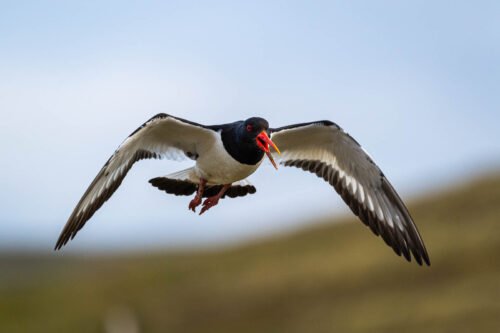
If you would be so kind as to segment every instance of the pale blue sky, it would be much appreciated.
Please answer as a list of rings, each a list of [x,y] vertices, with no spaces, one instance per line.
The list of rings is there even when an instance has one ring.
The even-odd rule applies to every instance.
[[[0,247],[22,247],[51,248],[72,209],[103,163],[128,134],[157,112],[164,112],[206,124],[229,122],[253,116],[266,117],[274,127],[311,120],[332,119],[354,136],[371,154],[406,200],[500,165],[500,141],[498,137],[500,118],[500,5],[499,1],[376,1],[215,1],[84,1],[0,1],[0,159]],[[310,217],[347,212],[337,195],[322,181],[298,170],[282,168],[277,172],[267,163],[251,179],[258,191],[256,195],[224,201],[201,218],[188,211],[189,198],[169,196],[148,185],[147,180],[186,167],[187,163],[149,161],[137,164],[116,194],[103,207],[69,246],[73,251],[94,248],[140,248],[220,244],[296,227]]]

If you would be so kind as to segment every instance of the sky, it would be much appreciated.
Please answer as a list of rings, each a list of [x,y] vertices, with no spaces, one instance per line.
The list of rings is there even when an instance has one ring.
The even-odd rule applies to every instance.
[[[133,130],[156,113],[164,112],[207,125],[230,122],[254,116],[265,117],[273,127],[308,121],[327,119],[335,122],[361,142],[406,201],[463,181],[489,170],[500,168],[500,142],[498,135],[500,116],[500,2],[489,1],[153,1],[0,1],[0,212],[0,248],[51,250],[75,204],[109,156]],[[343,215],[349,213],[338,196],[324,181],[298,169],[282,168],[276,171],[266,162],[249,180],[257,187],[257,194],[235,199],[225,199],[200,218],[186,209],[191,198],[170,196],[152,187],[146,180],[188,167],[190,162],[146,161],[136,164],[114,196],[98,211],[65,251],[82,252],[223,245],[303,227],[316,217]]]

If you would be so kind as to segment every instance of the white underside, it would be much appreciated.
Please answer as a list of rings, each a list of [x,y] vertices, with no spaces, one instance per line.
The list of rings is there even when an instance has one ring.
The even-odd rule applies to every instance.
[[[163,177],[170,179],[183,180],[189,181],[193,183],[198,184],[200,179],[197,175],[195,169],[195,167],[191,167],[186,169],[169,174]],[[244,186],[252,185],[252,183],[247,179],[241,179],[243,180],[235,181],[231,184],[233,185]],[[210,181],[206,183],[210,184],[208,185],[219,185],[223,183],[214,183]]]
[[[255,165],[251,165],[243,164],[235,160],[225,149],[220,138],[199,156],[194,167],[187,169],[165,176],[166,178],[188,180],[194,183],[199,183],[200,178],[206,179],[209,185],[226,184],[231,184],[236,182],[240,182],[256,171],[263,161],[263,158]],[[220,137],[220,131],[213,134]],[[239,184],[242,185],[247,184],[248,180]]]

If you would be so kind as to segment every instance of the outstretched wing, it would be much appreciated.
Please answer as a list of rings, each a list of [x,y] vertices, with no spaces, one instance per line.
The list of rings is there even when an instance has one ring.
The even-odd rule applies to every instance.
[[[274,156],[284,165],[297,167],[315,174],[331,184],[350,208],[376,235],[380,235],[389,246],[399,255],[403,255],[407,260],[411,262],[411,253],[420,266],[424,262],[430,266],[429,258],[425,246],[409,212],[400,197],[379,168],[357,142],[337,125],[329,121],[319,121],[288,126],[270,130],[271,138],[281,151],[281,155]]]
[[[209,148],[215,142],[217,134],[214,130],[208,127],[165,114],[158,114],[146,122],[129,136],[118,148],[102,168],[88,188],[71,214],[56,244],[55,249],[59,249],[67,243],[70,239],[74,238],[77,233],[93,215],[111,196],[115,192],[134,163],[142,159],[159,158],[181,159],[187,157],[193,158]]]

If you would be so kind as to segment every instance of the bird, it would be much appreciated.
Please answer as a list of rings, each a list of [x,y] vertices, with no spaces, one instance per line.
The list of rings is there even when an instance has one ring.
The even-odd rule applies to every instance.
[[[255,172],[267,157],[273,166],[278,170],[278,164],[287,167],[295,167],[314,174],[325,181],[336,191],[351,210],[375,235],[380,236],[395,253],[410,262],[414,259],[420,265],[430,265],[430,260],[422,238],[406,206],[392,185],[370,156],[356,140],[335,123],[328,120],[301,123],[271,129],[267,120],[257,117],[220,125],[204,125],[167,114],[161,113],[149,119],[125,139],[104,165],[83,195],[71,214],[56,243],[55,250],[59,250],[72,239],[101,206],[107,201],[118,188],[133,165],[142,159],[192,159],[194,166],[174,173],[149,180],[151,185],[169,194],[187,196],[195,194],[187,207],[194,212],[201,204],[200,215],[204,214],[226,197],[234,198],[256,193],[256,189],[246,178]]]

